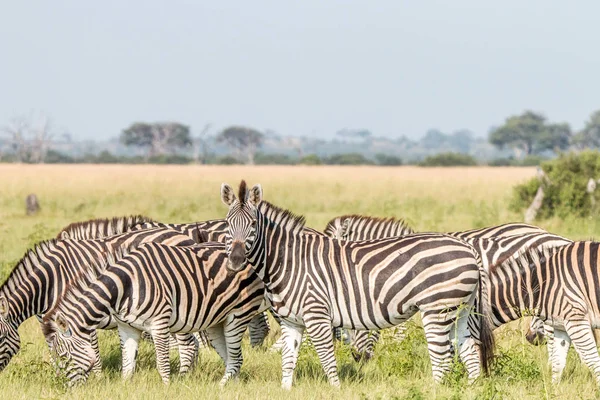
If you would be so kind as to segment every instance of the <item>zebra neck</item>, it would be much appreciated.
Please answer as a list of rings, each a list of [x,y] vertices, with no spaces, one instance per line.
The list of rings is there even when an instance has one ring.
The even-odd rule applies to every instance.
[[[50,306],[47,293],[51,291],[51,287],[48,283],[49,275],[40,270],[33,270],[27,267],[20,262],[0,289],[0,295],[6,299],[8,304],[8,313],[7,318],[18,326],[29,318],[35,315],[41,315],[47,311]]]
[[[490,274],[491,287],[490,300],[492,308],[492,317],[494,328],[527,315],[538,315],[541,305],[540,287],[538,277],[534,270],[517,270],[509,268],[499,271],[495,271]]]

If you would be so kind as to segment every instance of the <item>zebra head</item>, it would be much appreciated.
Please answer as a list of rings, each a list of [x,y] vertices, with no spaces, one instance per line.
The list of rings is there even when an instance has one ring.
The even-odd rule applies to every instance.
[[[11,359],[20,349],[20,337],[18,333],[18,327],[10,317],[9,314],[9,305],[7,300],[4,296],[0,296],[0,372],[7,366]]]
[[[238,272],[245,267],[248,255],[256,237],[257,208],[262,199],[262,189],[260,184],[255,185],[252,189],[248,190],[245,181],[241,180],[237,198],[232,187],[224,182],[221,187],[221,198],[224,204],[229,207],[226,219],[228,226],[227,233],[225,238],[226,250],[228,257],[227,268],[232,271]]]
[[[43,321],[42,328],[47,343],[51,350],[54,359],[60,372],[64,373],[71,387],[76,384],[85,382],[91,371],[96,361],[96,355],[91,343],[91,330],[87,330],[79,327],[73,321],[69,321],[64,313],[59,312],[45,316]]]
[[[526,334],[526,338],[529,343],[535,345],[539,345],[545,343],[546,333],[544,327],[544,323],[541,319],[534,316],[531,320],[529,328]]]

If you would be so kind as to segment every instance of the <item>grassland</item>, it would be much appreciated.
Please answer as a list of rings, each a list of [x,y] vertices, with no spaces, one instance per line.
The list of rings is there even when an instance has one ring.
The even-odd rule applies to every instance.
[[[305,215],[309,226],[321,229],[330,218],[345,213],[358,213],[405,218],[415,229],[422,231],[441,231],[460,230],[518,220],[523,216],[508,211],[508,204],[512,186],[535,175],[533,168],[470,168],[280,167],[110,166],[46,166],[0,165],[0,276],[3,280],[28,247],[38,241],[52,237],[67,223],[91,218],[140,213],[165,222],[185,222],[224,217],[226,210],[219,198],[220,182],[234,184],[244,177],[251,184],[261,182],[266,200]],[[217,385],[224,368],[214,351],[202,351],[196,371],[185,377],[175,377],[169,387],[163,386],[155,369],[152,346],[145,342],[141,348],[137,374],[131,382],[121,382],[119,375],[120,355],[115,332],[103,332],[100,338],[105,370],[103,377],[94,377],[84,386],[68,391],[54,374],[37,321],[30,319],[21,328],[22,350],[0,376],[0,398],[146,399],[163,398],[282,398],[290,399],[339,398],[349,399],[402,398],[422,399],[437,398],[467,399],[476,398],[595,398],[598,392],[591,376],[572,351],[562,384],[556,388],[551,385],[545,348],[527,345],[521,332],[527,321],[520,321],[496,331],[499,344],[497,364],[491,377],[468,387],[460,366],[455,369],[444,385],[434,385],[430,377],[430,368],[422,332],[417,324],[413,326],[408,340],[399,345],[384,341],[378,346],[376,359],[364,365],[356,364],[345,346],[338,345],[337,355],[342,384],[340,392],[329,388],[311,345],[303,346],[296,374],[296,386],[290,393],[280,390],[280,356],[261,349],[244,348],[245,360],[240,380],[220,390]],[[545,229],[576,239],[590,238],[600,232],[597,220],[555,220],[540,222]],[[24,200],[28,193],[36,193],[43,209],[36,217],[25,217]],[[267,346],[275,340],[276,329],[269,338]],[[173,369],[178,364],[174,354]]]

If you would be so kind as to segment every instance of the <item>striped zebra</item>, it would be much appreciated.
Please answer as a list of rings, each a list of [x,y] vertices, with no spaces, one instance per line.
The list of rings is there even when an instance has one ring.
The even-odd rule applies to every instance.
[[[235,274],[228,273],[225,267],[227,257],[224,244],[214,243],[185,247],[176,247],[155,243],[145,243],[113,260],[102,259],[102,263],[78,280],[43,318],[43,330],[47,341],[63,364],[69,382],[76,383],[85,380],[96,361],[91,335],[109,319],[116,321],[121,341],[123,356],[123,377],[128,378],[134,372],[140,333],[145,330],[151,334],[155,347],[158,371],[164,383],[169,384],[169,338],[172,333],[187,333],[206,330],[213,346],[226,364],[226,370],[220,384],[225,384],[229,379],[238,376],[242,362],[241,341],[248,324],[264,304],[264,284],[249,267]]]
[[[157,228],[171,229],[188,236],[198,243],[215,242],[220,242],[224,243],[227,225],[225,220],[221,219],[181,224],[167,224],[154,221],[148,217],[139,215],[135,216],[118,217],[107,219],[95,219],[73,223],[62,229],[56,237],[65,239],[69,238],[78,240],[107,238],[111,233],[115,234]],[[262,345],[270,330],[268,319],[266,313],[255,316],[249,325],[249,337],[251,346],[256,347]],[[201,349],[209,346],[208,336],[203,332],[193,333]],[[150,335],[144,333],[143,338],[151,339]],[[177,345],[174,338],[171,343],[173,346]]]
[[[550,233],[538,227],[522,223],[507,223],[502,225],[464,231],[452,232],[448,234],[464,240],[473,246],[480,254],[485,267],[495,264],[500,260],[512,257],[531,247],[544,248],[560,247],[568,244],[572,241]],[[324,231],[327,235],[342,240],[350,240],[355,241],[376,239],[390,236],[377,236],[389,234],[400,236],[412,232],[406,225],[404,221],[392,218],[385,219],[374,217],[350,215],[333,218],[327,225]],[[348,342],[352,343],[356,360],[372,358],[374,346],[379,336],[378,332],[352,331],[345,332]],[[531,344],[540,344],[544,331],[543,322],[533,316],[526,337]],[[403,340],[406,325],[400,325],[396,335],[397,340]],[[548,342],[550,355],[552,342]],[[494,241],[481,241],[490,238]]]
[[[600,242],[580,241],[555,249],[545,249],[533,248],[516,257],[490,267],[490,278],[492,285],[490,296],[493,326],[497,327],[528,314],[536,315],[552,328],[547,332],[549,341],[555,342],[550,356],[553,381],[559,383],[566,363],[567,352],[572,342],[583,363],[591,369],[598,383],[600,384],[600,360],[592,328],[600,328],[600,271],[599,267],[600,253]]]
[[[115,249],[132,247],[147,242],[157,242],[174,246],[187,246],[196,244],[195,240],[174,230],[158,227],[123,234],[100,240],[63,240],[53,239],[42,242],[27,251],[0,288],[0,371],[3,370],[20,347],[18,328],[25,320],[33,316],[42,316],[52,307],[71,280],[82,270],[86,269],[98,259],[114,253]],[[193,360],[196,346],[189,335],[178,338],[180,349],[180,362],[181,372],[186,372]],[[99,363],[94,370],[99,371]]]
[[[62,229],[57,236],[58,239],[71,239],[75,240],[96,239],[100,239],[123,233],[143,230],[153,228],[162,228],[174,230],[186,235],[200,243],[205,242],[224,242],[227,225],[225,220],[221,219],[181,224],[167,224],[154,221],[147,217],[141,216],[131,216],[127,217],[117,217],[109,219],[94,219],[86,221],[73,223]],[[198,235],[204,235],[202,238]]]
[[[226,267],[232,271],[240,270],[248,262],[265,284],[267,297],[282,320],[282,332],[285,342],[282,352],[282,388],[291,388],[301,338],[305,327],[313,343],[330,384],[339,387],[332,337],[332,327],[345,327],[355,329],[380,329],[400,324],[417,312],[421,312],[435,381],[439,382],[449,369],[452,357],[451,344],[456,337],[458,352],[472,380],[479,376],[481,366],[486,372],[493,350],[493,336],[482,311],[487,295],[481,281],[485,276],[478,253],[469,245],[451,236],[440,234],[421,234],[363,242],[342,242],[320,234],[304,232],[304,218],[263,201],[260,184],[248,191],[242,180],[237,197],[230,185],[222,184],[221,199],[229,208],[226,219],[229,225],[226,246],[229,259]]]

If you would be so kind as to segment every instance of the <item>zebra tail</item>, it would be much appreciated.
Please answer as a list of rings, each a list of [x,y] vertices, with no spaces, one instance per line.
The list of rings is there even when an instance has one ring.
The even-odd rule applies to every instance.
[[[484,268],[478,252],[476,251],[477,256],[476,257],[480,272],[478,290],[477,308],[476,312],[479,317],[480,327],[480,363],[484,374],[489,375],[494,356],[495,343],[492,328],[489,321],[490,315],[490,302],[489,295],[490,281],[488,271]]]

